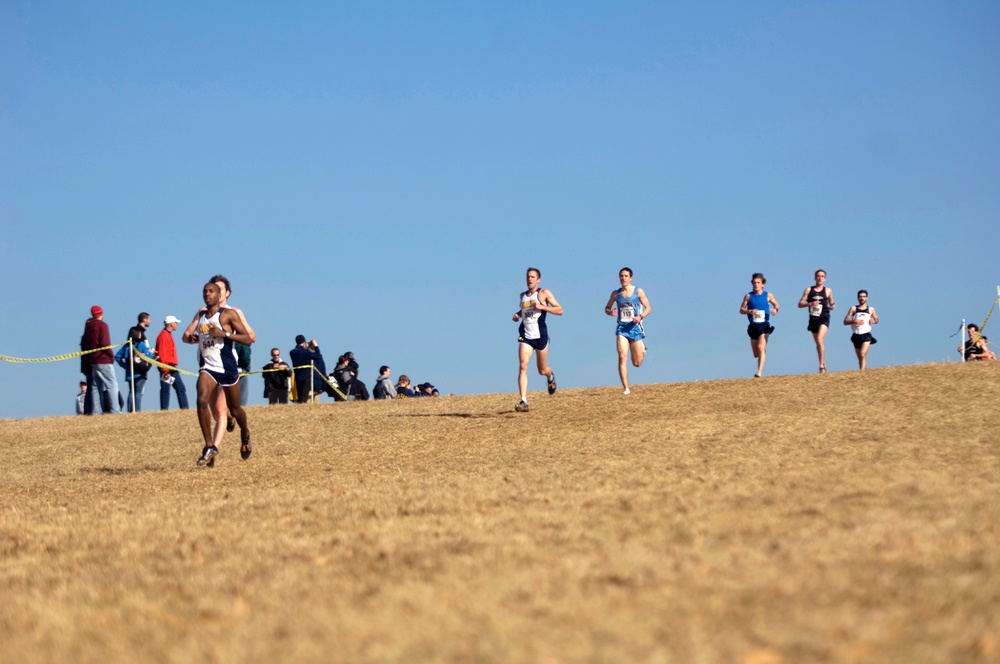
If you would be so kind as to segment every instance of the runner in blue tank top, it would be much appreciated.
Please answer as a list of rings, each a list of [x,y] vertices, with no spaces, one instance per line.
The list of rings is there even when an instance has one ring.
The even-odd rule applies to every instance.
[[[519,309],[513,316],[513,321],[520,323],[518,342],[519,365],[518,384],[520,400],[515,407],[516,412],[527,412],[529,408],[527,401],[527,388],[528,384],[527,369],[532,353],[536,354],[537,367],[539,374],[546,377],[549,396],[554,395],[557,386],[554,373],[547,363],[549,340],[545,319],[547,314],[562,315],[563,309],[550,290],[538,287],[541,277],[539,269],[528,267],[526,274],[527,291],[521,293]]]
[[[747,316],[749,323],[747,331],[754,356],[757,360],[757,370],[754,377],[759,378],[762,374],[766,358],[766,346],[769,336],[775,329],[770,323],[770,316],[778,314],[779,304],[771,293],[763,290],[766,280],[762,273],[753,273],[752,278],[752,291],[744,296],[740,309],[740,313]]]
[[[618,370],[624,395],[630,394],[628,378],[627,360],[630,353],[633,366],[637,368],[642,365],[646,352],[646,348],[643,340],[645,336],[642,321],[651,313],[651,307],[643,290],[631,284],[633,272],[630,267],[624,267],[619,271],[620,288],[612,292],[605,308],[606,315],[617,317],[616,340],[618,355]]]

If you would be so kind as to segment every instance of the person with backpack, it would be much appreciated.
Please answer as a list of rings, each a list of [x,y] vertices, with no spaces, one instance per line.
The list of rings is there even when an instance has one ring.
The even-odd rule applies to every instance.
[[[129,412],[141,412],[141,402],[148,373],[152,365],[140,357],[135,351],[155,359],[157,354],[149,347],[145,332],[150,323],[151,315],[143,311],[138,317],[137,325],[129,329],[128,338],[132,343],[133,348],[131,354],[128,343],[124,344],[115,355],[116,362],[125,369],[125,379],[129,386],[129,393],[126,403]]]
[[[395,387],[390,379],[391,371],[390,367],[384,365],[380,367],[379,374],[373,389],[373,395],[374,399],[394,399],[397,395]]]

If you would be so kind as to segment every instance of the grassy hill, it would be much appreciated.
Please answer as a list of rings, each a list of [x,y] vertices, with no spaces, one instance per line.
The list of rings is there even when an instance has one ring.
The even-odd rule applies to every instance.
[[[1000,661],[1000,455],[996,408],[1000,377],[999,363],[912,366],[830,374],[639,386],[626,398],[615,388],[562,390],[554,397],[533,393],[530,413],[513,413],[514,394],[248,409],[256,451],[248,462],[238,458],[238,434],[228,434],[214,470],[194,466],[202,446],[194,411],[0,421],[3,502],[0,523],[0,662],[217,662],[270,661],[407,662],[923,662]]]

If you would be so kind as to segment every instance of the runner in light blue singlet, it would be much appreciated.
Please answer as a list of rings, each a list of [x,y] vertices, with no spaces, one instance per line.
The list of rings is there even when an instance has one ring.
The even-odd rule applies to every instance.
[[[625,267],[619,271],[619,279],[621,287],[612,292],[605,308],[605,314],[616,317],[616,344],[618,356],[618,371],[624,395],[630,394],[627,363],[630,355],[633,366],[637,368],[642,365],[647,350],[644,341],[645,335],[642,322],[651,312],[651,306],[643,290],[631,284],[633,273],[631,268]]]

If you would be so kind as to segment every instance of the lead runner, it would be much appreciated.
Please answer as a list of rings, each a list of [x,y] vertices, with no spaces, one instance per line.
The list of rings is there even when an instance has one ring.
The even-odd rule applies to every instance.
[[[521,400],[515,407],[516,412],[527,412],[529,409],[527,401],[527,388],[528,384],[527,369],[532,353],[536,354],[537,367],[539,374],[546,377],[549,396],[553,395],[557,388],[554,373],[547,363],[549,340],[546,321],[547,314],[562,315],[563,309],[550,290],[538,287],[542,275],[537,268],[529,267],[526,272],[527,291],[520,293],[520,308],[513,316],[513,322],[520,322],[518,342],[519,365],[518,386]]]
[[[216,282],[208,282],[203,289],[203,297],[206,307],[199,315],[195,330],[191,333],[185,332],[183,342],[198,344],[199,374],[197,385],[197,408],[199,423],[205,443],[198,465],[214,466],[215,458],[219,454],[218,446],[224,436],[226,424],[221,417],[217,419],[213,433],[210,405],[214,400],[214,392],[217,387],[221,388],[230,412],[240,427],[241,437],[241,457],[247,460],[252,450],[246,414],[240,403],[239,376],[234,341],[250,345],[253,341],[240,316],[232,309],[221,307],[222,291]]]

